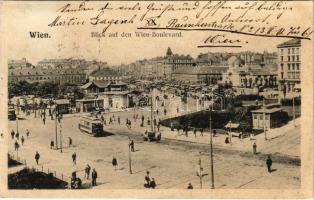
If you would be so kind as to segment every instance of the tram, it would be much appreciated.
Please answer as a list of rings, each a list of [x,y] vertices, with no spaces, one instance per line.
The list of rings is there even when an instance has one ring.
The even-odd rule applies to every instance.
[[[98,137],[103,135],[104,133],[103,129],[103,125],[101,121],[98,118],[90,116],[84,116],[83,118],[82,116],[78,125],[79,130],[93,136]]]

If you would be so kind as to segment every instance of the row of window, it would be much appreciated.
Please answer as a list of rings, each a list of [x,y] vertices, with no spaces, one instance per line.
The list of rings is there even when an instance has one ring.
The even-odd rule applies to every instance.
[[[263,120],[264,115],[263,117],[263,115],[259,115],[259,119],[262,120]],[[265,115],[265,120],[269,120],[269,115]],[[258,119],[258,115],[254,115],[254,119],[258,120],[256,119]]]
[[[300,79],[300,72],[287,72],[287,78],[290,79]]]
[[[123,78],[119,77],[96,77],[96,80],[120,80]]]
[[[49,77],[45,77],[39,76],[41,77],[35,76],[37,77],[30,76],[32,77],[11,77],[11,80],[19,81],[22,80],[55,80],[55,81],[64,79],[65,80],[69,80],[69,82],[74,82],[74,81],[78,82],[84,79],[86,78],[83,76],[68,76],[64,77],[66,76],[56,77],[58,76],[53,77],[47,76]]]
[[[292,71],[296,70],[299,71],[300,69],[300,64],[298,63],[289,63],[287,64],[288,68],[288,71],[292,70]],[[284,69],[284,64],[281,64],[281,71],[285,70]]]
[[[291,55],[293,56],[288,56],[288,62],[293,61],[291,62],[298,61],[296,62],[300,61],[300,59],[299,55]],[[284,61],[284,56],[281,56],[281,61]]]
[[[287,48],[288,54],[299,54],[299,48]],[[285,54],[284,53],[284,48],[282,48],[281,51],[281,55]]]

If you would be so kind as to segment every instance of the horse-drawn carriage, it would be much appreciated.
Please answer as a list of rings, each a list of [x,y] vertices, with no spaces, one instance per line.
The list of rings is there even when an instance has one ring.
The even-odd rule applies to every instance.
[[[148,132],[146,131],[143,135],[143,140],[146,141],[152,142],[153,141],[159,142],[161,139],[161,133],[159,132],[154,132],[148,131]]]

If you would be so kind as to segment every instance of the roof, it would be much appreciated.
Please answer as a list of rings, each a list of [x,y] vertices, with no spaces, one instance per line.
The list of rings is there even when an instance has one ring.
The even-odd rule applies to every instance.
[[[278,45],[277,44],[277,48],[290,47],[297,47],[301,46],[301,40],[297,38],[293,38],[295,39],[292,39],[283,43],[282,43]]]
[[[114,70],[107,67],[93,72],[89,75],[91,76],[96,77],[108,77],[117,76],[121,76],[118,72]]]
[[[71,102],[67,99],[58,99],[54,101],[56,102],[54,103],[59,104],[68,104]]]
[[[250,111],[253,113],[264,113],[264,112],[268,114],[274,113],[277,112],[282,111],[282,108],[275,107],[273,108],[263,108],[256,110]]]
[[[109,81],[93,81],[89,82],[85,84],[82,86],[81,85],[81,89],[86,89],[93,85],[94,85],[99,88],[105,88],[109,86],[111,82]]]
[[[203,66],[200,66],[196,67],[192,67],[180,68],[174,72],[172,73],[175,74],[209,74],[218,73],[222,73],[226,71],[227,71],[228,67],[223,67]]]
[[[68,74],[84,74],[84,71],[81,69],[71,69],[73,68],[65,69],[43,69],[40,67],[36,67],[34,68],[13,69],[10,69],[9,72],[9,76],[27,76],[34,75],[38,76],[43,75],[49,75]]]

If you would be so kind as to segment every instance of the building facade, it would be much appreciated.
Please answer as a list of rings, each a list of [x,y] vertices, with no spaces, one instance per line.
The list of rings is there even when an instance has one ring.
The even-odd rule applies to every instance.
[[[27,58],[23,58],[20,60],[9,60],[8,64],[8,68],[9,70],[14,69],[29,69],[33,67],[34,66],[25,59]]]
[[[51,82],[59,84],[63,84],[68,83],[73,84],[77,84],[79,85],[85,83],[85,74],[83,70],[77,69],[44,69],[37,67],[29,69],[15,69],[9,70],[9,76],[8,74],[9,83],[17,83],[21,81],[36,82]]]
[[[284,91],[288,93],[294,90],[295,86],[300,84],[301,70],[301,60],[300,56],[301,46],[301,40],[299,39],[292,39],[288,41],[278,45],[277,47],[279,56],[278,59],[278,74],[279,86],[279,90]]]

